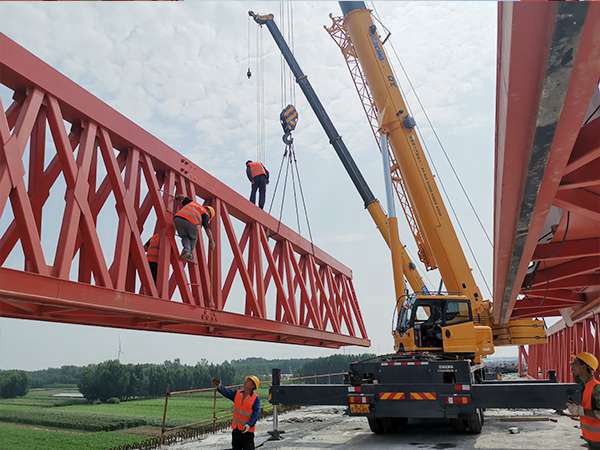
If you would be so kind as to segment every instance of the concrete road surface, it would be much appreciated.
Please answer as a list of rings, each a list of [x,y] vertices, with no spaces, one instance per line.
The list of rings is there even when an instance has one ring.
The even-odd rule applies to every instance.
[[[480,435],[466,435],[455,432],[452,427],[443,422],[424,421],[408,424],[403,432],[397,434],[375,435],[369,429],[366,419],[344,416],[342,408],[322,407],[308,407],[300,410],[280,415],[280,429],[285,430],[282,441],[267,441],[267,431],[272,428],[272,422],[270,418],[260,421],[257,430],[255,441],[258,449],[299,450],[344,449],[349,450],[384,449],[441,450],[445,449],[550,450],[559,450],[584,449],[583,442],[579,437],[578,422],[564,416],[553,415],[551,411],[522,411],[488,410],[483,431]],[[203,449],[214,450],[231,449],[229,432],[222,432],[197,441],[175,445],[169,448],[180,450]],[[537,417],[547,417],[553,420],[535,421],[516,421],[525,416],[531,417],[533,413]],[[511,427],[518,427],[520,433],[512,434],[507,430]]]

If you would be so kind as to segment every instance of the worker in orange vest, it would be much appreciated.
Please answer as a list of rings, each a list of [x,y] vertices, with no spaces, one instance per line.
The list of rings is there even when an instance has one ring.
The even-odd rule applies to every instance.
[[[193,249],[195,248],[198,237],[198,226],[202,225],[208,238],[210,248],[214,249],[214,242],[209,225],[215,214],[214,209],[210,206],[204,206],[185,196],[177,196],[176,199],[180,201],[182,206],[175,215],[174,220],[175,227],[181,239],[183,247],[181,257],[189,261],[193,261]]]
[[[598,368],[599,364],[598,360],[593,354],[586,352],[581,352],[574,357],[571,365],[573,374],[576,380],[583,386],[583,390],[581,404],[577,404],[571,400],[567,403],[567,407],[572,416],[579,416],[580,420],[581,436],[588,444],[591,449],[600,449],[600,381],[594,378],[594,373]]]
[[[260,381],[257,376],[251,375],[245,378],[243,388],[235,391],[227,388],[223,386],[218,378],[213,378],[213,384],[217,387],[217,391],[227,398],[234,402],[233,408],[232,427],[232,450],[255,450],[254,440],[255,426],[260,414],[260,400],[255,391],[260,385]]]
[[[263,209],[266,196],[266,186],[269,182],[269,172],[261,162],[256,162],[249,160],[246,163],[246,174],[252,185],[250,197],[250,202],[256,204],[256,192],[259,191],[259,208]]]
[[[156,233],[145,243],[144,247],[149,265],[153,278],[156,284],[158,264],[159,252],[159,247],[160,237],[158,233]]]

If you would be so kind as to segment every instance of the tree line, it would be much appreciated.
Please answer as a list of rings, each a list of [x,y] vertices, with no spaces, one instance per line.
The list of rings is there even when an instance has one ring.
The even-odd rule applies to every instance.
[[[0,371],[0,398],[12,398],[25,395],[29,389],[29,379],[26,372],[18,370],[11,370],[9,371]]]
[[[210,386],[213,377],[218,377],[226,384],[233,384],[236,380],[235,370],[231,364],[227,362],[220,364],[211,364],[203,360],[192,366],[182,364],[178,359],[160,364],[122,364],[115,359],[84,367],[78,387],[83,396],[89,401],[98,400],[104,402],[116,399],[120,401],[136,398],[153,397],[164,395],[166,391],[177,391]]]
[[[191,389],[211,386],[212,377],[218,376],[225,384],[239,384],[247,374],[255,374],[262,378],[269,377],[273,368],[280,368],[283,374],[290,374],[296,376],[308,376],[347,371],[349,364],[353,361],[369,358],[375,356],[370,354],[354,355],[345,355],[337,354],[328,357],[287,359],[245,358],[217,364],[202,360],[193,365],[182,364],[179,359],[158,364],[123,364],[116,360],[112,360],[80,367],[71,365],[34,371],[10,371],[0,372],[0,396],[4,395],[2,380],[6,379],[6,395],[14,396],[25,395],[28,388],[56,387],[62,385],[77,385],[84,397],[90,401],[126,400],[136,398],[163,396],[168,386],[171,391]]]

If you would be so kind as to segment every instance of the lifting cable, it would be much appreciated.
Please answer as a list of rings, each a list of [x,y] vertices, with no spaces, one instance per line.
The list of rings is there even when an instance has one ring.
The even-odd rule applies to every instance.
[[[302,233],[299,202],[301,202],[313,253],[314,249],[313,239],[305,196],[304,195],[292,132],[296,127],[298,119],[298,112],[294,106],[296,99],[296,85],[294,75],[288,67],[282,54],[280,57],[280,103],[281,107],[280,122],[284,133],[282,139],[284,143],[284,149],[268,211],[271,215],[280,184],[282,188],[281,202],[279,206],[278,231],[281,225],[287,190],[288,182],[291,179],[295,213],[298,233]],[[294,38],[294,25],[293,1],[280,0],[279,4],[280,28],[282,34],[289,44],[293,54],[295,45]],[[264,101],[264,87],[263,89],[263,103]],[[264,106],[263,108],[263,121],[264,119]]]
[[[401,61],[392,41],[390,39],[390,45],[397,61],[425,117],[432,130],[437,141],[459,184],[489,243],[493,247],[493,243],[482,222],[447,153],[442,143],[410,78]],[[454,217],[485,286],[491,298],[492,294],[490,287],[464,229],[436,166],[419,126],[415,128],[427,153],[446,199],[449,205]],[[407,96],[403,90],[400,81],[392,64],[389,64],[398,83],[399,88],[406,101],[406,104],[410,114],[414,117]],[[374,2],[371,2],[375,19],[389,32],[389,31],[381,21],[379,14],[375,6]]]

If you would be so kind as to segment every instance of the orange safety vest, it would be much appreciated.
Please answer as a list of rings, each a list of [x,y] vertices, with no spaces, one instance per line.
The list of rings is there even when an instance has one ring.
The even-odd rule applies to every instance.
[[[198,225],[202,223],[202,214],[208,214],[208,211],[201,205],[195,202],[190,202],[179,210],[175,215],[177,217],[181,217],[187,220],[194,225]]]
[[[159,256],[159,247],[160,237],[158,233],[156,233],[150,238],[149,245],[146,252],[147,260],[150,262],[158,262]]]
[[[243,397],[243,390],[239,390],[235,392],[232,423],[232,429],[243,430],[244,426],[248,423],[252,415],[254,403],[257,397],[255,393],[249,396]],[[248,431],[253,433],[255,430],[255,426],[251,426]]]
[[[600,419],[594,417],[580,416],[581,433],[583,438],[584,439],[591,443],[600,444]],[[584,410],[592,410],[592,395],[596,386],[600,385],[600,381],[593,379],[586,383],[583,393],[581,405]]]
[[[263,164],[259,162],[251,162],[247,164],[250,168],[252,178],[253,178],[260,175],[266,175],[266,170]]]

